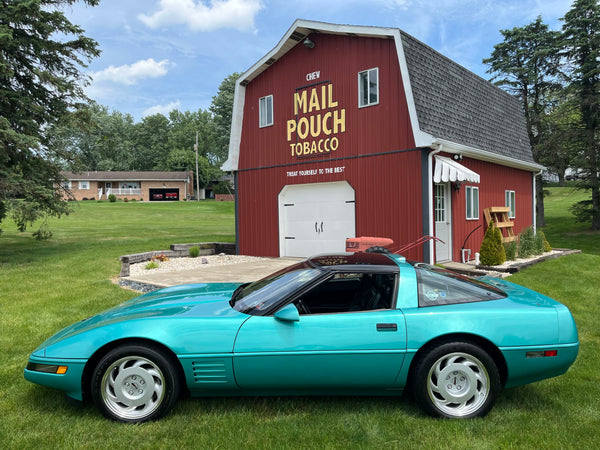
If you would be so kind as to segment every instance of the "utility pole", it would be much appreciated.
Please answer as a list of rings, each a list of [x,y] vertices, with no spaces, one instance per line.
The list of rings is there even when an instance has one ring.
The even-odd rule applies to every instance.
[[[198,158],[198,130],[196,133],[196,142],[194,146],[195,153],[196,173],[196,201],[200,201],[199,179]]]

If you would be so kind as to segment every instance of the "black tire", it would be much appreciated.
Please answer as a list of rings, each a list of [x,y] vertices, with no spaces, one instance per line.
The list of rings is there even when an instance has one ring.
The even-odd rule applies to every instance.
[[[93,373],[91,389],[94,403],[104,416],[116,421],[130,423],[140,423],[159,419],[169,412],[178,398],[180,391],[178,372],[173,362],[158,349],[150,346],[140,345],[125,345],[111,350],[100,360]]]
[[[453,418],[460,418],[483,417],[491,410],[501,390],[501,384],[498,369],[493,359],[482,348],[467,342],[449,342],[441,345],[424,354],[416,360],[409,384],[412,396],[421,408],[429,414],[436,417]]]

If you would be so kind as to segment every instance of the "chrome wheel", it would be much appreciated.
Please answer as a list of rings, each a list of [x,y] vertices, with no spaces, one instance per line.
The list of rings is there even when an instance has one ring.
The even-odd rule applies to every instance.
[[[122,418],[132,420],[143,418],[151,414],[159,407],[163,399],[165,382],[164,377],[159,367],[151,361],[145,358],[134,356],[119,359],[108,368],[101,381],[102,397],[105,405],[116,415]]]
[[[448,416],[457,417],[467,416],[480,409],[488,397],[490,388],[489,376],[485,367],[478,359],[471,355],[464,353],[457,352],[442,356],[432,366],[427,377],[427,389],[430,399],[437,408]]]
[[[180,373],[175,359],[169,356],[167,351],[148,345],[127,345],[113,349],[107,353],[99,362],[94,371],[92,379],[92,396],[97,407],[106,416],[117,421],[139,423],[158,419],[166,414],[172,407],[179,396],[180,388]]]

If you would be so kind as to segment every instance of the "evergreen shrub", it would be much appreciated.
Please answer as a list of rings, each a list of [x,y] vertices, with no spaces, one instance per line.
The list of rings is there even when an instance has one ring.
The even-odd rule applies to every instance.
[[[502,239],[502,235],[499,229],[496,227],[494,222],[492,221],[486,231],[480,250],[480,264],[488,266],[493,266],[503,264],[506,260],[506,254]]]

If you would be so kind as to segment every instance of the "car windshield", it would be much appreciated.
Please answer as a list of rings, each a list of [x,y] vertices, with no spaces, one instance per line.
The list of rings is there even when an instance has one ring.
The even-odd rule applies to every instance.
[[[260,315],[284,298],[323,275],[323,271],[318,269],[299,264],[290,269],[278,272],[272,275],[252,283],[240,286],[233,296],[231,302],[234,309],[243,313],[256,315]]]

